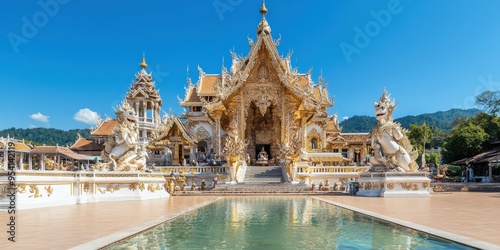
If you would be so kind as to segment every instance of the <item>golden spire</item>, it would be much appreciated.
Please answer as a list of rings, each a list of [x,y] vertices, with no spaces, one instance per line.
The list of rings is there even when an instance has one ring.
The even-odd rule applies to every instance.
[[[262,3],[262,5],[260,9],[260,13],[262,14],[263,18],[265,18],[265,16],[268,12],[268,11],[265,5],[265,0],[263,0]]]
[[[143,51],[143,56],[141,64],[140,62],[140,67],[142,67],[144,69],[148,67],[148,66],[145,59],[145,54]]]

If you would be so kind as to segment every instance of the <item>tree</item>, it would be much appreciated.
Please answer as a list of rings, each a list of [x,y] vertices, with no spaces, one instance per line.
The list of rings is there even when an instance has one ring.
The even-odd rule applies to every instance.
[[[432,137],[426,142],[426,145],[428,145],[428,148],[435,148],[442,147],[445,139],[447,136],[449,132],[445,130],[434,127],[431,127],[430,129]]]
[[[419,155],[421,155],[423,151],[424,137],[424,125],[410,124],[410,129],[407,134],[409,140],[413,147],[417,149],[419,153]],[[431,131],[426,125],[425,128],[425,138],[426,142],[431,139]]]
[[[475,103],[479,106],[483,108],[486,112],[492,115],[496,115],[500,110],[500,91],[485,91],[475,97]]]
[[[426,159],[426,163],[430,164],[434,164],[435,166],[439,166],[440,164],[440,158],[439,153],[433,152],[429,153],[426,153],[425,157]]]
[[[500,118],[494,115],[489,114],[481,112],[475,116],[468,119],[468,121],[479,126],[484,129],[484,130],[489,136],[488,140],[491,142],[495,141],[500,140]]]
[[[472,156],[482,151],[485,145],[489,144],[489,136],[484,130],[481,126],[473,124],[471,121],[463,123],[458,126],[453,128],[444,142],[442,156],[443,154],[443,161],[448,163],[457,160]]]

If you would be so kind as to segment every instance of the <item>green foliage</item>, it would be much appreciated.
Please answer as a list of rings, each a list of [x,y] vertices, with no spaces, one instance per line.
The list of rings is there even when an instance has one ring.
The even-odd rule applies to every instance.
[[[75,142],[78,137],[77,134],[79,133],[82,137],[89,138],[90,136],[90,129],[74,129],[67,131],[51,128],[34,128],[24,129],[8,128],[10,129],[0,130],[0,137],[5,137],[9,136],[18,139],[24,139],[26,143],[31,142],[35,145],[48,145],[71,146]]]
[[[449,131],[443,130],[435,127],[431,127],[430,129],[432,137],[426,142],[427,148],[433,148],[442,147],[443,144],[445,139],[448,135]]]
[[[417,149],[419,153],[419,155],[421,155],[423,151],[424,135],[424,127],[423,125],[411,124],[410,129],[407,134],[408,138],[413,146],[413,147]],[[425,130],[425,137],[426,143],[431,137],[431,132],[430,130],[426,125]]]
[[[483,150],[484,146],[488,144],[489,140],[489,136],[484,130],[481,126],[473,124],[471,121],[469,121],[459,125],[451,130],[449,136],[445,140],[442,153],[444,162],[450,162],[472,156],[478,153]]]
[[[440,157],[439,153],[433,152],[429,153],[426,153],[425,155],[426,163],[431,164],[433,164],[435,166],[439,166],[440,162],[439,163]]]
[[[494,115],[492,115],[481,112],[475,116],[470,118],[468,121],[472,122],[472,123],[477,125],[484,129],[484,130],[489,136],[489,141],[496,141],[500,139],[500,118]]]
[[[447,171],[447,175],[450,177],[461,177],[462,175],[462,171],[464,170],[462,166],[452,165],[447,165],[448,170]]]
[[[410,129],[410,124],[423,124],[425,120],[428,127],[434,128],[447,131],[452,129],[455,120],[457,119],[473,117],[480,112],[478,109],[453,109],[446,111],[441,111],[433,113],[414,116],[406,116],[396,119],[395,122],[399,122],[403,128]],[[342,121],[339,125],[343,128],[342,132],[350,133],[355,132],[370,132],[377,123],[375,116],[354,116],[346,120]]]

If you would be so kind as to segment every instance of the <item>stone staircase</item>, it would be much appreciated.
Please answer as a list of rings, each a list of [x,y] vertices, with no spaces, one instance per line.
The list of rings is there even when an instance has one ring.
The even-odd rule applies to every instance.
[[[277,166],[270,166],[266,167],[256,166],[248,166],[246,172],[244,182],[241,184],[253,184],[257,185],[268,184],[277,184],[282,183],[282,172],[281,167]]]
[[[204,191],[194,190],[196,191],[182,191],[172,194],[175,196],[232,196],[236,195],[240,196],[265,195],[346,195],[346,193],[326,191],[311,190],[311,187],[305,184],[292,184],[283,182],[282,177],[282,169],[278,166],[270,166],[266,167],[258,166],[248,166],[245,177],[244,182],[233,184],[224,184],[218,183],[215,188],[210,188]]]

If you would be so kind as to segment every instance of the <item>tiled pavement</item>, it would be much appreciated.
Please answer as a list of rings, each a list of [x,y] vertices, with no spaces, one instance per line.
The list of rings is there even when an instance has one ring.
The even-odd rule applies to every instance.
[[[175,196],[168,199],[122,202],[94,203],[17,211],[16,218],[16,242],[12,243],[7,240],[7,226],[9,214],[5,212],[0,212],[0,249],[66,249],[78,246],[82,249],[91,249],[108,244],[134,232],[171,218],[217,199],[217,197],[203,196]],[[353,196],[318,196],[318,198],[346,207],[364,211],[386,219],[391,219],[419,228],[441,232],[450,233],[450,237],[457,235],[459,239],[479,244],[485,242],[493,245],[484,244],[483,248],[500,249],[500,217],[498,213],[500,206],[500,193],[455,192],[453,193],[435,193],[429,198],[373,198]]]

